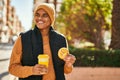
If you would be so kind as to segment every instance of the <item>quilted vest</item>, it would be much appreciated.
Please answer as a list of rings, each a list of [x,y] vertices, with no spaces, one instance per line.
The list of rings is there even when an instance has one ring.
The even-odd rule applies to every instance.
[[[38,55],[43,53],[43,43],[41,34],[38,28],[36,27],[32,30],[30,30],[26,32],[21,34],[22,44],[22,57],[21,62],[23,66],[33,66],[38,63],[37,57]],[[61,60],[58,56],[58,50],[63,47],[67,47],[66,41],[65,37],[60,34],[56,32],[55,31],[52,27],[50,27],[49,34],[49,40],[51,52],[53,63],[54,68],[55,72],[56,80],[65,80],[64,71],[64,64],[65,64],[63,60]],[[19,78],[19,80],[42,80],[42,76],[37,76],[34,75],[30,76],[26,78]]]

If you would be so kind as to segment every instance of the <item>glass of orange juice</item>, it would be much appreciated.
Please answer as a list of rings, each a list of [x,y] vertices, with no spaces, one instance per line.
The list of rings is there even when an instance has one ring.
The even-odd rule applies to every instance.
[[[41,64],[46,66],[47,67],[48,67],[49,61],[49,56],[45,54],[39,54],[38,57],[38,64]]]

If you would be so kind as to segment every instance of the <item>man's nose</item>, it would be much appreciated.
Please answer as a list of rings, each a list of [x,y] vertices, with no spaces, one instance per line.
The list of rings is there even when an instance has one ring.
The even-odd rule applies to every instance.
[[[44,17],[40,16],[39,15],[38,19],[42,19]]]

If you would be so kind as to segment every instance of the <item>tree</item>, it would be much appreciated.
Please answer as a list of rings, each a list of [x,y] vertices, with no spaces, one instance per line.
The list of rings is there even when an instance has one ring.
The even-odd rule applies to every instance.
[[[112,34],[111,41],[110,48],[115,49],[120,49],[120,1],[118,0],[113,0],[113,4],[112,17]]]
[[[63,5],[62,3],[61,11],[57,19],[57,25],[63,26],[65,28],[64,30],[65,36],[66,34],[69,41],[70,42],[75,39],[78,39],[88,41],[94,43],[96,48],[102,49],[104,48],[103,35],[103,31],[105,30],[109,30],[110,28],[110,22],[108,22],[108,19],[110,19],[111,11],[111,0],[96,0],[98,1],[94,0],[71,0],[67,1],[69,0],[64,0]],[[61,29],[61,27],[58,27],[58,29]]]

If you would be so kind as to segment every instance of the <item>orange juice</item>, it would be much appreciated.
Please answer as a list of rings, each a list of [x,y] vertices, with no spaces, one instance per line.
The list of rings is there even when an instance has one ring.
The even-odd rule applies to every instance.
[[[41,64],[46,66],[47,68],[48,66],[49,60],[49,56],[45,54],[42,54],[38,55],[38,64]]]

